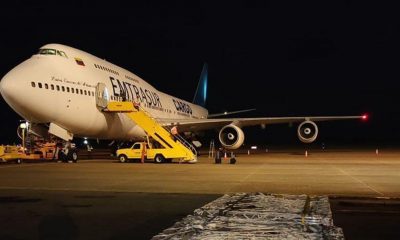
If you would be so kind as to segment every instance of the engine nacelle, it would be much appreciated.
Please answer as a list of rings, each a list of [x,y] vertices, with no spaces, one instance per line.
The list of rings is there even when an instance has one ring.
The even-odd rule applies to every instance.
[[[311,143],[315,141],[318,135],[318,128],[316,124],[313,122],[308,120],[303,122],[298,126],[298,128],[297,133],[300,141],[301,141],[304,143]]]
[[[219,135],[219,139],[221,143],[225,148],[230,149],[236,149],[240,147],[243,144],[244,140],[244,133],[241,128],[235,125],[231,124],[225,126],[220,130]]]

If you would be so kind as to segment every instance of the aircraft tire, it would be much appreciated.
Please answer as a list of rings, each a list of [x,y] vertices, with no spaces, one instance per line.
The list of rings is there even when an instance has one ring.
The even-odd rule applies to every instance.
[[[71,155],[72,161],[75,163],[77,163],[78,159],[78,155],[76,151],[73,151]]]
[[[58,160],[64,163],[68,162],[66,155],[61,151],[59,151],[58,156]]]
[[[66,161],[69,162],[67,161],[71,161],[75,163],[78,161],[78,156],[76,150],[72,150],[72,148],[68,153],[66,157]]]

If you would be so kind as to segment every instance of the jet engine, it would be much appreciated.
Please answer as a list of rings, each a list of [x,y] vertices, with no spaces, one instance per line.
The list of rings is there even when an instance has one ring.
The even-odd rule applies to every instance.
[[[225,126],[220,130],[219,135],[219,139],[221,143],[225,148],[230,149],[236,149],[240,147],[243,144],[244,140],[244,134],[241,128],[233,124],[230,124]]]
[[[316,124],[313,122],[308,120],[303,122],[298,126],[298,128],[297,133],[300,141],[301,141],[304,143],[311,143],[316,140],[316,139],[318,135],[318,128]]]

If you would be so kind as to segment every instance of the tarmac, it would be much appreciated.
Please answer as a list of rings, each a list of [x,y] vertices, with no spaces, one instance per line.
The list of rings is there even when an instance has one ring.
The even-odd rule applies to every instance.
[[[396,201],[385,212],[387,222],[399,221],[400,215],[398,200],[400,196],[400,151],[382,151],[377,155],[374,149],[359,151],[329,151],[309,152],[307,157],[300,151],[250,154],[237,155],[237,164],[228,164],[229,160],[223,160],[222,164],[214,164],[214,159],[201,156],[197,164],[186,164],[120,163],[115,160],[81,160],[77,164],[46,162],[42,163],[0,164],[0,224],[3,229],[0,233],[0,239],[113,239],[128,238],[147,239],[155,235],[190,213],[195,209],[227,193],[244,192],[256,192],[286,194],[329,195],[333,201],[334,224],[343,227],[346,239],[368,238],[368,229],[350,229],[353,223],[346,221],[349,215],[364,224],[365,214],[371,217],[369,224],[374,223],[374,216],[381,216],[380,209],[376,210],[376,201]],[[346,205],[338,204],[349,199],[368,199],[374,203],[371,208],[365,208],[361,213]],[[398,237],[397,231],[393,231],[394,235],[387,235]],[[377,229],[365,227],[376,233]],[[355,203],[351,206],[359,206]]]
[[[164,193],[220,194],[238,192],[269,192],[274,193],[343,196],[392,197],[400,197],[400,152],[391,152],[381,153],[377,156],[374,151],[369,152],[324,152],[310,153],[307,158],[300,152],[241,155],[237,157],[238,162],[233,165],[224,160],[222,164],[213,164],[214,160],[206,157],[200,157],[197,164],[184,164],[120,163],[108,160],[84,160],[76,164],[51,163],[12,165],[0,165],[0,189],[70,190],[79,191],[98,191]]]

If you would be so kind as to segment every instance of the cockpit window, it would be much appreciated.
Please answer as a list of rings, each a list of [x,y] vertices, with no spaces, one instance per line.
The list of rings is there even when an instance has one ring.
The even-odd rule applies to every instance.
[[[54,55],[56,54],[56,50],[54,49],[40,49],[38,53],[38,54],[45,55]]]
[[[39,49],[39,50],[38,54],[43,55],[56,55],[61,56],[67,58],[68,58],[66,54],[65,53],[65,52],[54,49]]]
[[[66,56],[65,52],[57,50],[57,55],[67,58],[67,54]]]

